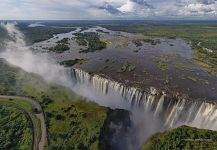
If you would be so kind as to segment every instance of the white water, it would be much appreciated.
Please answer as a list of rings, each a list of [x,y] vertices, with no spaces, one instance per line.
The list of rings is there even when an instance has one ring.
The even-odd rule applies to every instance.
[[[154,114],[155,117],[162,117],[159,119],[163,119],[165,128],[173,128],[182,125],[187,125],[195,127],[208,129],[217,130],[217,109],[216,105],[210,103],[204,102],[190,102],[184,99],[175,100],[171,99],[165,99],[166,95],[165,93],[158,93],[156,89],[152,87],[146,91],[141,91],[133,87],[128,87],[120,83],[95,75],[92,76],[88,73],[84,71],[77,69],[72,69],[74,77],[79,83],[85,84],[89,86],[99,92],[104,96],[108,93],[114,93],[119,95],[133,107],[138,107],[139,110],[142,106],[144,113],[148,112]]]
[[[103,106],[114,108],[126,109],[132,111],[132,120],[135,126],[135,139],[139,142],[131,147],[139,146],[147,138],[154,133],[160,131],[164,126],[164,129],[173,128],[182,125],[187,125],[202,128],[217,130],[217,110],[215,105],[205,102],[192,102],[179,98],[178,100],[172,99],[168,99],[165,94],[158,92],[155,88],[151,87],[145,91],[141,91],[133,87],[129,87],[114,81],[95,75],[91,75],[84,71],[77,69],[73,69],[71,71],[57,64],[47,54],[34,54],[26,45],[23,34],[16,28],[15,24],[2,24],[1,26],[7,30],[9,35],[14,40],[9,40],[5,41],[6,48],[4,52],[0,54],[0,57],[5,59],[10,63],[19,67],[26,71],[40,75],[47,81],[56,83],[70,88],[75,92],[82,96]],[[134,137],[134,136],[129,136],[131,141]]]

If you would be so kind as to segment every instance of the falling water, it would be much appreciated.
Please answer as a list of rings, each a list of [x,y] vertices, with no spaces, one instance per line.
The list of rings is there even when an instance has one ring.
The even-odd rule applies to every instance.
[[[162,120],[163,118],[165,128],[173,128],[182,125],[187,125],[200,128],[210,129],[217,130],[217,109],[216,105],[207,102],[197,101],[199,102],[194,101],[190,101],[180,98],[176,100],[167,98],[164,92],[161,93],[152,87],[145,91],[142,91],[136,88],[132,87],[128,87],[123,84],[117,82],[109,79],[104,78],[98,75],[92,75],[86,72],[79,69],[72,69],[75,80],[79,83],[91,85],[95,90],[103,95],[105,95],[109,92],[117,93],[126,101],[132,106],[130,107],[136,107],[141,108],[146,112],[152,112],[156,118],[160,116]]]
[[[149,136],[159,131],[158,127],[154,128],[157,123],[150,122],[149,124],[144,125],[142,121],[145,119],[152,121],[151,119],[156,118],[163,122],[163,126],[165,129],[172,128],[182,125],[187,125],[202,128],[217,130],[217,110],[216,105],[204,101],[191,101],[180,97],[178,98],[170,98],[163,92],[159,92],[156,88],[151,87],[144,91],[138,89],[133,87],[128,87],[125,85],[109,79],[104,78],[98,75],[92,75],[87,72],[77,69],[73,69],[70,72],[65,68],[52,61],[48,55],[38,53],[34,53],[26,46],[23,34],[16,28],[15,24],[4,24],[0,25],[6,30],[7,30],[9,35],[13,40],[5,40],[5,52],[0,53],[0,57],[5,59],[10,63],[19,67],[28,72],[35,73],[43,77],[47,81],[56,83],[71,88],[79,94],[103,106],[123,109],[134,110],[139,113],[134,113],[134,124],[141,124],[140,128],[147,128],[146,133]],[[137,130],[139,136],[144,136],[144,132],[139,132],[142,130]],[[142,137],[140,144],[148,137]],[[131,134],[129,137],[134,138]],[[125,104],[129,104],[126,107]]]

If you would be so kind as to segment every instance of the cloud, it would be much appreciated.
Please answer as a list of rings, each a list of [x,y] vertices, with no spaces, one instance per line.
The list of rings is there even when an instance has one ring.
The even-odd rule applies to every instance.
[[[36,20],[47,19],[60,19],[64,20],[69,19],[74,19],[76,20],[81,19],[85,20],[90,19],[117,19],[120,17],[127,19],[130,18],[141,18],[143,19],[147,17],[152,18],[156,17],[161,18],[171,18],[169,17],[178,18],[185,17],[191,18],[195,18],[199,17],[205,19],[212,17],[215,18],[217,17],[217,0],[153,0],[72,0],[64,0],[64,2],[57,0],[1,0],[0,19],[13,19],[17,20],[22,19]]]
[[[118,15],[122,14],[122,12],[112,5],[107,2],[105,2],[102,6],[98,7],[100,9],[108,11],[107,12],[111,14],[116,14],[114,15],[118,14],[120,14]]]
[[[198,2],[199,2],[206,5],[214,4],[216,1],[217,0],[198,0]]]
[[[136,8],[136,4],[135,3],[131,1],[127,1],[125,4],[118,8],[118,10],[119,10],[124,13],[131,13],[135,12]]]
[[[27,26],[30,27],[39,27],[46,26],[40,23],[34,23]]]
[[[141,5],[146,7],[149,8],[153,8],[151,9],[155,8],[151,5],[145,0],[131,0],[131,1],[136,3],[141,6]]]

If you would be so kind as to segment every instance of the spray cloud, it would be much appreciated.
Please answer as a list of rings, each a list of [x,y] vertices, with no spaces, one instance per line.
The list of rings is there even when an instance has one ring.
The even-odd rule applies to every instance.
[[[129,132],[128,149],[136,149],[151,135],[161,130],[163,125],[165,124],[171,128],[184,124],[197,127],[212,129],[217,129],[217,123],[213,121],[217,120],[217,109],[213,105],[206,103],[195,103],[191,104],[191,107],[186,107],[188,104],[183,100],[175,101],[173,100],[169,101],[171,107],[164,108],[164,104],[169,102],[164,100],[164,96],[163,94],[159,100],[154,97],[155,90],[151,90],[151,94],[140,93],[134,88],[128,88],[124,87],[118,83],[101,78],[98,76],[90,77],[90,75],[80,70],[74,70],[73,74],[76,74],[77,79],[73,79],[72,71],[61,66],[54,61],[49,55],[50,54],[32,52],[30,48],[26,46],[23,34],[17,29],[16,24],[7,23],[0,26],[8,32],[10,39],[5,40],[5,50],[0,54],[0,58],[4,58],[10,63],[21,68],[27,72],[38,74],[48,82],[52,82],[70,88],[79,95],[87,98],[87,99],[95,102],[102,106],[113,108],[125,109],[130,111],[133,124],[132,130]],[[137,104],[142,104],[143,110],[138,107],[132,107],[132,103]],[[167,114],[164,121],[161,120],[160,114]],[[166,113],[162,111],[167,111]]]

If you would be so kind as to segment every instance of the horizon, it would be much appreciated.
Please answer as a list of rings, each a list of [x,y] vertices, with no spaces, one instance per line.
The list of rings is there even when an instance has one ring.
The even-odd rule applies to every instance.
[[[0,20],[136,20],[142,20],[146,19],[151,20],[207,20],[213,20],[217,19],[217,0],[174,0],[164,0],[166,1],[158,0],[101,0],[97,1],[83,0],[75,0],[73,1],[69,0],[65,0],[64,3],[57,0],[2,0],[0,6],[1,6],[0,15]]]

